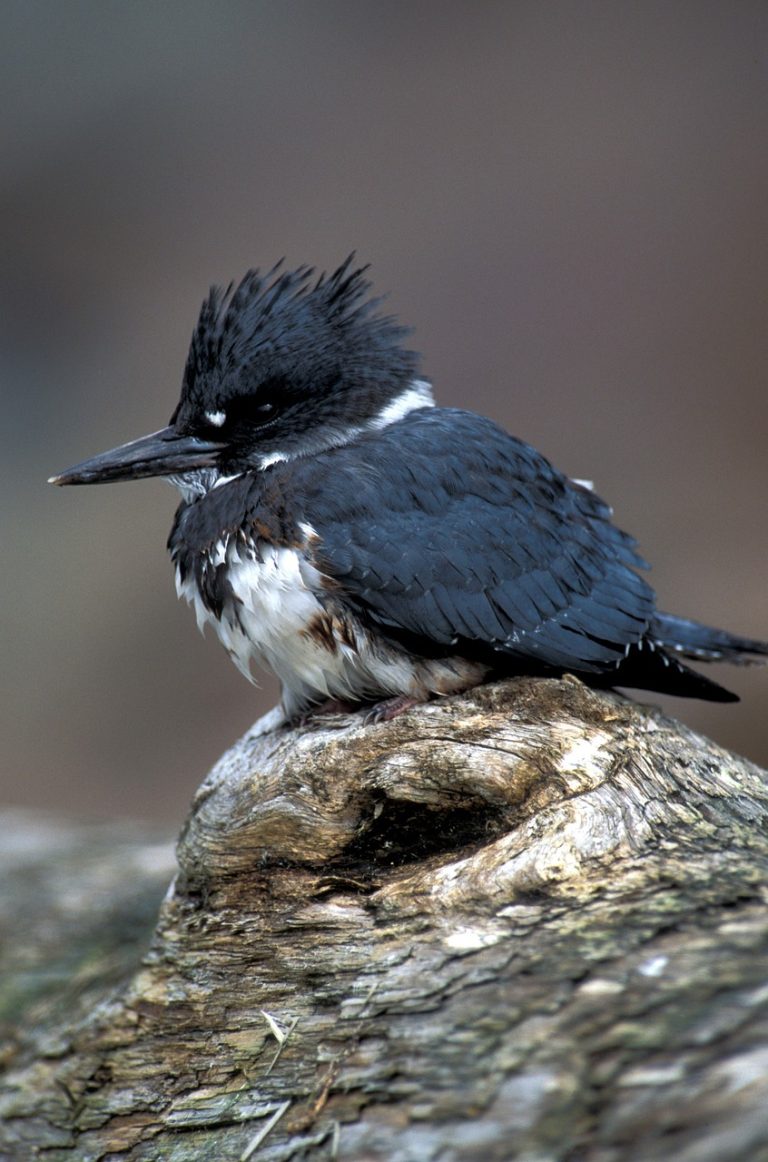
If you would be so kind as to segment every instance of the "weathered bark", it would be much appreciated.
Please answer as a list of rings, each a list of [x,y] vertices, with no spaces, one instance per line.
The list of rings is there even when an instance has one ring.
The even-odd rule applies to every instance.
[[[364,728],[359,718],[317,720],[296,731],[248,735],[221,760],[199,791],[178,848],[180,870],[141,965],[140,930],[163,871],[162,849],[128,844],[84,874],[71,867],[30,911],[38,929],[48,908],[54,980],[36,979],[32,954],[15,958],[15,991],[3,1011],[17,1018],[6,1046],[0,1141],[10,1159],[209,1159],[490,1160],[610,1162],[713,1162],[768,1159],[768,912],[765,906],[768,793],[765,774],[650,709],[564,681],[519,679],[419,708],[390,723]],[[67,893],[80,894],[69,944],[62,939]],[[89,894],[97,900],[89,924],[81,912]]]

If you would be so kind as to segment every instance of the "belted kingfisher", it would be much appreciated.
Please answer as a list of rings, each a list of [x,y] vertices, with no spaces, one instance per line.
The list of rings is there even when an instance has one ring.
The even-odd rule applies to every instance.
[[[168,478],[182,494],[168,543],[179,594],[194,606],[200,626],[211,623],[236,664],[250,679],[252,662],[270,668],[281,681],[283,718],[293,721],[316,709],[368,704],[369,717],[383,719],[433,695],[460,692],[499,675],[573,673],[592,685],[633,687],[718,701],[735,701],[737,696],[686,666],[681,659],[744,661],[768,655],[768,645],[655,610],[655,593],[637,570],[646,568],[633,539],[611,523],[611,509],[586,485],[562,475],[536,450],[476,413],[434,406],[430,384],[418,375],[418,356],[402,344],[409,333],[367,296],[371,286],[350,256],[331,276],[310,269],[249,271],[236,288],[211,288],[193,333],[180,398],[168,427],[79,464],[51,479],[62,486],[161,476]]]

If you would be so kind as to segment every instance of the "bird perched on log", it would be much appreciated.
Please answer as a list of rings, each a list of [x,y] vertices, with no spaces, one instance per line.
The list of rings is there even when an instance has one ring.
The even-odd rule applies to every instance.
[[[313,269],[249,271],[236,288],[210,290],[194,330],[179,402],[166,428],[90,459],[52,478],[57,485],[88,484],[162,475],[176,485],[182,497],[168,542],[179,593],[194,606],[199,624],[211,623],[236,664],[250,678],[252,663],[272,669],[281,682],[284,717],[292,721],[317,708],[367,704],[369,717],[388,718],[417,701],[464,690],[495,676],[515,674],[560,675],[567,671],[594,685],[631,687],[719,701],[737,697],[686,665],[684,660],[740,662],[768,655],[768,645],[659,611],[634,540],[611,523],[611,509],[588,487],[561,474],[535,449],[473,412],[434,406],[430,384],[418,375],[418,357],[403,344],[408,332],[367,297],[370,285],[350,257],[333,274],[317,277]]]

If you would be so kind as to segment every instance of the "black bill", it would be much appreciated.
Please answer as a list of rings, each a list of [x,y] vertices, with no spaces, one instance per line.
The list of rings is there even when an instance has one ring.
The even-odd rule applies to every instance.
[[[178,434],[172,426],[108,451],[80,463],[49,479],[49,483],[60,485],[92,484],[159,476],[181,474],[195,469],[213,466],[224,444]]]

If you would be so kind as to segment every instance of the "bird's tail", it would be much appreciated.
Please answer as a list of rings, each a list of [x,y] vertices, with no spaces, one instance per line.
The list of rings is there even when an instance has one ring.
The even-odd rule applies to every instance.
[[[734,664],[758,664],[768,659],[768,643],[740,636],[687,619],[664,613],[656,613],[647,635],[657,647],[690,660],[709,661],[723,661]]]
[[[739,701],[738,696],[711,679],[690,668],[681,659],[706,662],[721,661],[740,664],[755,663],[768,660],[768,643],[746,638],[669,614],[657,613],[643,638],[631,648],[612,677],[611,685],[649,689],[657,692],[721,702]]]

